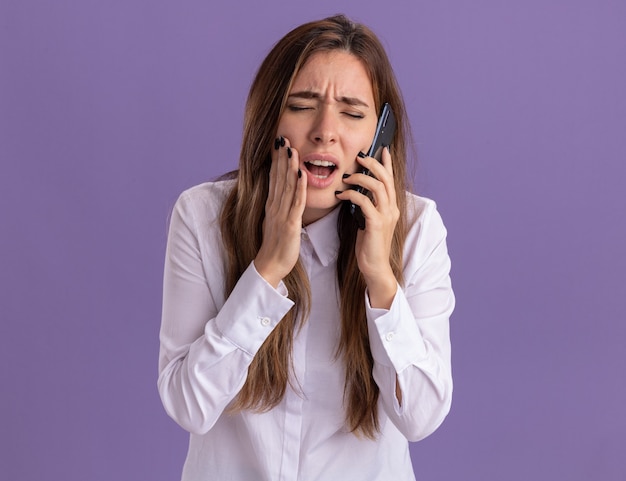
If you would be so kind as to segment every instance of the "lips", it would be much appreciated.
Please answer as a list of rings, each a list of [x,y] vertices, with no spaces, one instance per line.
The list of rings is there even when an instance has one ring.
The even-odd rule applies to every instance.
[[[329,177],[337,167],[333,162],[327,160],[315,159],[304,162],[306,170],[311,173],[315,177],[319,179],[325,179]]]
[[[319,189],[324,189],[334,184],[336,175],[340,170],[340,162],[336,157],[329,153],[315,152],[311,152],[301,158],[303,170],[306,173],[309,187]]]

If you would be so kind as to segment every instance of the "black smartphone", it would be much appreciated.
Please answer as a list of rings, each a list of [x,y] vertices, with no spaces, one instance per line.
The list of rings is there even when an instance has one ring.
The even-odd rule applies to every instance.
[[[384,148],[390,146],[396,129],[396,120],[392,110],[389,104],[385,103],[382,108],[373,141],[367,155],[374,158],[379,162],[382,162],[382,152]],[[351,213],[355,219],[359,228],[364,230],[365,226],[365,219],[359,206],[351,203],[350,208]],[[353,189],[365,195],[369,195],[369,191],[360,186],[353,186]],[[362,169],[361,173],[368,175],[370,174],[369,169]]]

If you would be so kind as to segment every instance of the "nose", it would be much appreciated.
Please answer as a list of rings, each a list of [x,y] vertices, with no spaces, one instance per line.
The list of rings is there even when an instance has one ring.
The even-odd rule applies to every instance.
[[[338,129],[337,120],[334,114],[328,106],[323,106],[319,110],[311,131],[311,140],[317,144],[327,144],[336,142],[338,133]]]

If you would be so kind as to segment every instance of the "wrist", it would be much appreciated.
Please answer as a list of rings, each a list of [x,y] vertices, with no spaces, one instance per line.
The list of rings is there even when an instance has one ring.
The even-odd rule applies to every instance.
[[[391,273],[390,275],[378,276],[374,279],[368,280],[366,279],[367,288],[370,304],[372,308],[389,309],[395,297],[397,290],[397,281],[394,275]]]
[[[253,261],[254,266],[258,274],[268,283],[275,289],[277,288],[282,280],[282,276],[278,276],[261,261],[257,257]]]

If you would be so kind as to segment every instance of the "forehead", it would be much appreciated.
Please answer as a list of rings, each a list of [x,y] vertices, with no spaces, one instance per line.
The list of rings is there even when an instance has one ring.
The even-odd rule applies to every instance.
[[[337,94],[347,96],[359,96],[373,99],[373,92],[372,83],[367,70],[361,60],[352,54],[344,51],[335,50],[315,53],[307,60],[294,79],[290,92],[308,90],[323,93],[329,88],[334,90]]]

